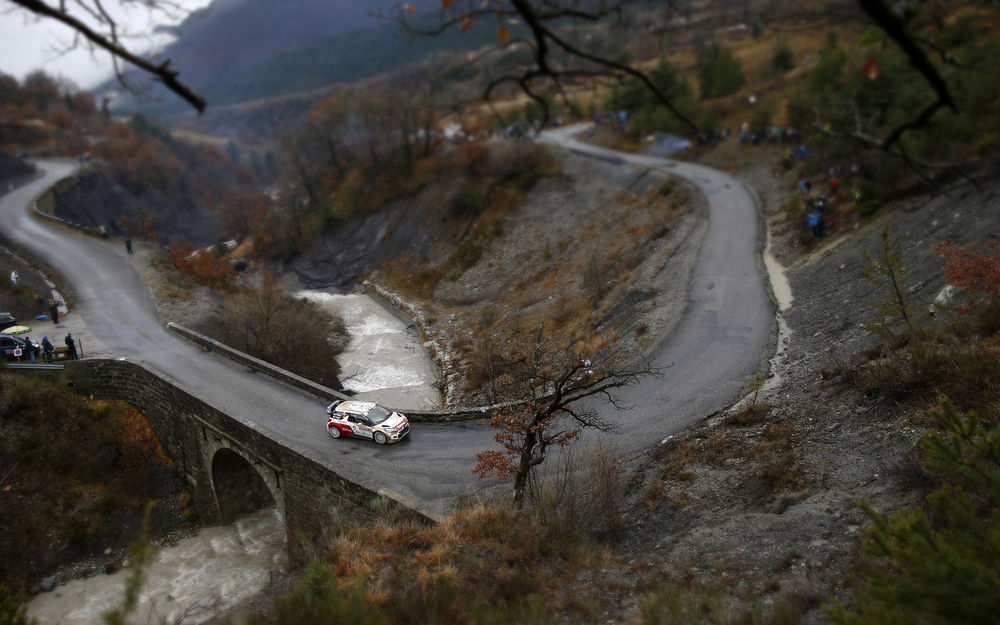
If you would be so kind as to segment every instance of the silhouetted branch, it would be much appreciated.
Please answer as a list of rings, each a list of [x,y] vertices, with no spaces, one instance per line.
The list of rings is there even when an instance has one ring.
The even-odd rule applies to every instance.
[[[903,21],[884,4],[883,0],[858,0],[862,9],[901,49],[912,65],[924,78],[937,96],[937,100],[926,107],[915,117],[898,125],[892,129],[881,143],[880,147],[888,152],[892,145],[899,141],[905,131],[925,126],[938,109],[945,107],[957,109],[946,82],[920,46],[907,29]]]
[[[67,12],[64,1],[56,7],[40,0],[9,0],[15,4],[38,15],[54,19],[68,26],[96,46],[108,51],[114,59],[120,58],[148,73],[190,104],[200,113],[204,111],[207,102],[202,97],[176,78],[180,73],[169,68],[170,60],[155,64],[134,54],[123,46],[118,39],[116,22],[107,12],[99,0],[94,0],[93,8],[81,3],[77,4],[98,21],[106,25],[111,33],[107,36],[93,29],[87,24]],[[115,64],[116,75],[121,79],[121,75]]]

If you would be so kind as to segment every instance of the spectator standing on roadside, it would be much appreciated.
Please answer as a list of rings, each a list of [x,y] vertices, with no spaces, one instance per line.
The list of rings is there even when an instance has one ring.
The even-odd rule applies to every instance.
[[[17,286],[19,283],[19,273],[15,270],[11,271],[10,278],[11,281],[14,286]]]
[[[812,235],[817,238],[823,236],[825,227],[824,219],[818,208],[814,208],[808,215],[807,221]]]
[[[50,318],[51,318],[54,324],[58,324],[59,320],[59,306],[57,300],[50,300],[49,305]]]
[[[43,336],[42,343],[43,356],[45,362],[51,364],[53,360],[54,347],[47,336]]]
[[[133,254],[132,241],[131,239],[128,235],[125,240],[125,245],[127,253],[128,254]]]
[[[64,341],[68,349],[68,358],[74,360],[78,359],[77,351],[75,345],[75,341],[72,336],[71,333],[67,333]]]

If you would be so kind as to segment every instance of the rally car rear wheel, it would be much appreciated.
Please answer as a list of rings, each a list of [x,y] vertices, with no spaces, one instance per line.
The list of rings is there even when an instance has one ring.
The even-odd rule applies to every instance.
[[[335,426],[328,426],[328,431],[331,437],[335,438],[340,438],[342,434],[339,428]]]

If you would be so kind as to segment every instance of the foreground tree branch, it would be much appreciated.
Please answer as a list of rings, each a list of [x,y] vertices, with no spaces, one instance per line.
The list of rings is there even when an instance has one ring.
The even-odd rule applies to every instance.
[[[457,12],[445,12],[445,18],[434,28],[418,28],[408,21],[406,12],[399,13],[399,20],[407,31],[419,36],[433,36],[453,27],[467,29],[476,19],[499,19],[498,37],[501,44],[506,43],[507,31],[503,24],[506,20],[517,19],[527,27],[531,37],[522,43],[532,50],[533,63],[518,73],[510,73],[493,80],[487,85],[483,97],[488,103],[494,90],[503,83],[513,83],[526,95],[539,104],[542,112],[542,126],[550,120],[549,104],[535,89],[539,79],[548,79],[565,100],[564,83],[580,78],[612,78],[620,81],[629,78],[637,78],[675,116],[693,131],[699,130],[695,122],[682,113],[668,96],[660,91],[645,73],[630,66],[599,55],[591,54],[560,35],[550,26],[563,24],[568,19],[595,23],[610,16],[619,15],[633,0],[602,3],[592,10],[583,9],[576,3],[561,4],[555,1],[507,0],[491,3],[488,9],[478,8]],[[571,61],[580,61],[580,65],[570,65]]]
[[[194,107],[200,114],[206,107],[206,100],[177,79],[179,72],[171,69],[169,60],[156,64],[146,60],[130,51],[121,44],[117,32],[117,23],[107,12],[99,0],[94,0],[93,6],[78,4],[82,9],[108,28],[108,34],[100,33],[84,22],[69,13],[64,2],[60,2],[57,6],[38,0],[9,0],[13,3],[39,16],[54,19],[68,26],[88,40],[92,44],[109,52],[114,59],[122,59],[148,73]],[[152,0],[147,4],[151,7],[156,6],[156,0]],[[116,66],[116,73],[121,82],[122,77]]]
[[[939,109],[947,107],[955,110],[956,106],[946,82],[914,37],[909,31],[902,19],[890,10],[883,0],[858,0],[862,10],[899,46],[911,64],[924,78],[938,98],[913,117],[890,130],[880,144],[881,149],[889,152],[891,147],[898,142],[906,131],[926,126],[932,117]]]

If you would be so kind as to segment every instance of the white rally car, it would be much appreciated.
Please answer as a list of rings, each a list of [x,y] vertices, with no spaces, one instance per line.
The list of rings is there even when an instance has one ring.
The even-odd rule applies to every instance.
[[[327,406],[326,411],[329,416],[327,427],[330,437],[337,438],[344,436],[357,436],[374,440],[377,444],[396,443],[409,434],[409,424],[406,416],[372,402],[336,400]]]

